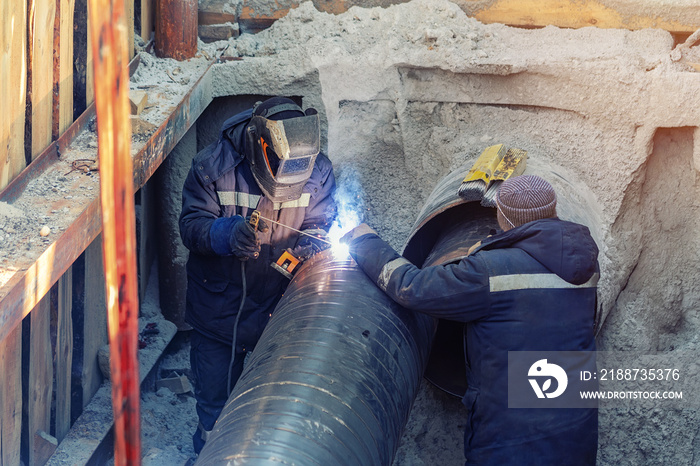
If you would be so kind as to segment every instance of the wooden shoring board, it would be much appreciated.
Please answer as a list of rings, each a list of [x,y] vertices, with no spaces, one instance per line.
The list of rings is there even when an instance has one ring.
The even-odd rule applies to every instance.
[[[85,260],[84,311],[82,332],[84,336],[83,343],[82,366],[81,370],[82,408],[86,407],[101,385],[103,378],[98,362],[98,353],[101,347],[108,343],[107,326],[107,319],[102,252],[102,236],[100,235],[86,248],[84,256]]]
[[[56,398],[55,403],[56,409],[55,436],[59,443],[70,429],[71,421],[71,392],[73,348],[72,294],[73,281],[71,268],[58,280],[58,289],[56,351]],[[85,333],[85,338],[95,330],[91,329]]]
[[[2,374],[2,390],[0,390],[0,465],[20,465],[21,443],[22,407],[22,328],[18,325],[0,344],[0,374]]]
[[[135,0],[126,0],[125,3],[125,8],[126,24],[128,31],[128,37],[127,48],[128,56],[129,60],[134,57],[135,49],[134,43],[135,35]]]
[[[0,107],[3,113],[3,117],[0,121],[0,190],[8,185],[12,179],[16,177],[26,165],[24,149],[25,110],[26,102],[26,15],[27,7],[26,0],[0,1],[0,20],[3,24],[0,28]]]
[[[487,2],[476,0],[462,0],[463,9],[471,16],[484,23],[503,23],[511,26],[530,27],[543,27],[550,25],[566,28],[579,28],[591,26],[602,28],[614,28],[636,30],[647,28],[663,29],[673,33],[691,33],[700,28],[700,14],[696,5],[682,4],[671,6],[667,5],[659,6],[647,0],[633,0],[625,2],[618,2],[607,0],[498,0]]]
[[[17,270],[11,273],[0,285],[0,341],[11,332],[32,309],[77,258],[97,236],[101,230],[98,193],[94,191],[83,192],[83,204],[67,213],[71,224],[64,232],[57,235],[37,257],[24,257],[14,265]],[[140,142],[132,149],[134,172],[134,189],[140,189],[152,175],[163,160],[212,100],[211,71],[214,60],[192,59],[190,64],[195,64],[195,60],[202,61],[196,71],[198,78],[192,79],[188,92],[176,103],[172,105],[172,112],[165,116],[155,132],[144,142]],[[66,173],[70,168],[71,153],[74,149],[68,144],[60,159],[55,158],[34,174],[33,179],[39,178],[49,172]],[[54,207],[41,198],[34,200],[25,192],[12,194],[51,211]],[[154,90],[152,104],[159,105],[158,97],[167,94],[168,82],[163,82],[163,92]],[[6,190],[0,193],[0,201],[4,200]],[[78,139],[88,128],[75,135]],[[70,189],[79,190],[79,185]]]
[[[46,294],[30,315],[31,326],[30,331],[30,347],[25,350],[29,352],[28,414],[28,430],[29,456],[28,460],[30,466],[43,465],[53,452],[45,450],[45,443],[40,435],[41,432],[50,433],[52,390],[53,392],[53,358],[50,331],[50,321],[51,311],[50,294]]]
[[[42,152],[52,141],[53,87],[54,83],[53,77],[54,21],[56,10],[55,0],[29,0],[28,7],[29,28],[28,43],[28,106],[28,118],[31,122],[31,141],[26,141],[30,146],[32,160]]]
[[[150,41],[151,35],[154,30],[155,6],[155,0],[140,0],[141,4],[141,21],[140,19],[141,29],[140,34],[145,43],[148,43]]]
[[[73,38],[74,16],[75,0],[60,0],[60,13],[58,31],[60,37],[59,50],[58,88],[57,90],[59,103],[58,106],[58,125],[59,135],[64,133],[73,121]]]
[[[86,96],[86,106],[90,106],[94,101],[94,79],[93,60],[91,40],[92,42],[89,32],[87,35],[87,51],[86,74],[85,80],[86,84],[85,94]],[[87,27],[89,31],[92,14],[89,0],[87,1],[88,21]]]

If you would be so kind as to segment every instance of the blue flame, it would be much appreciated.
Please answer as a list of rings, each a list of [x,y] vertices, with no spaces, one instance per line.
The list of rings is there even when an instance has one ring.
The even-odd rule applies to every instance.
[[[334,196],[337,207],[337,215],[336,219],[329,230],[328,237],[332,244],[332,251],[336,258],[347,258],[349,254],[347,245],[340,243],[340,238],[361,223],[363,219],[364,204],[361,186],[354,171],[339,182]]]

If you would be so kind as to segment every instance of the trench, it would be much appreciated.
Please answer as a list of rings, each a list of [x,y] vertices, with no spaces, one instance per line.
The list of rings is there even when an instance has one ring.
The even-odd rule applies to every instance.
[[[304,350],[303,342],[285,343],[288,335],[305,335],[304,328],[279,330],[293,324],[321,329],[338,323],[339,316],[355,316],[361,320],[379,311],[371,305],[363,305],[358,312],[347,306],[358,299],[355,281],[367,278],[349,278],[344,275],[330,298],[323,293],[329,277],[315,284],[307,275],[324,276],[323,270],[332,270],[330,278],[344,265],[321,262],[319,271],[303,269],[306,277],[295,280],[279,305],[247,369],[232,394],[210,443],[198,461],[215,462],[232,454],[241,459],[276,454],[305,461],[324,458],[337,464],[342,459],[369,464],[387,464],[395,459],[414,402],[424,374],[432,389],[447,394],[454,411],[459,416],[459,400],[466,389],[462,343],[462,326],[445,321],[436,322],[436,345],[419,338],[408,346],[423,346],[424,356],[409,354],[397,358],[396,351],[381,347],[392,354],[400,369],[391,369],[390,359],[367,368],[364,363],[376,354],[377,348],[365,348],[363,339],[353,339],[350,329],[330,332],[341,339],[317,342]],[[471,245],[496,230],[495,210],[460,201],[456,191],[468,166],[450,167],[460,157],[449,148],[449,141],[436,139],[435,134],[452,135],[462,146],[487,142],[461,138],[457,129],[474,116],[511,113],[531,122],[538,109],[503,106],[409,102],[401,112],[393,100],[381,99],[364,102],[348,100],[339,102],[337,128],[353,128],[346,133],[355,144],[344,144],[341,157],[334,160],[340,192],[352,196],[363,220],[377,226],[396,246],[405,236],[404,255],[420,266],[458,261]],[[180,142],[188,147],[182,154],[203,148],[218,137],[218,127],[227,118],[263,97],[259,96],[232,96],[217,99],[203,114],[194,130]],[[585,194],[571,177],[555,165],[534,161],[527,170],[552,179],[564,187],[559,203],[560,215],[568,219],[583,219],[596,231],[594,206],[580,205]],[[412,137],[409,132],[427,124],[424,111],[427,105],[440,120],[428,141]],[[401,339],[394,323],[378,328],[390,343]],[[164,162],[178,167],[179,176],[185,176],[190,164],[177,164],[178,150]],[[393,405],[380,393],[404,394],[407,398],[394,399]],[[296,287],[315,289],[314,294],[301,298]],[[350,361],[361,349],[368,352],[353,367]],[[338,395],[327,385],[329,379],[344,389]],[[298,313],[284,321],[279,315],[290,313],[289,305]],[[298,421],[305,416],[317,423],[312,425]],[[361,400],[369,405],[359,407],[351,400]],[[452,435],[461,436],[461,429],[452,427]],[[461,457],[461,448],[454,448],[455,459]],[[339,371],[335,361],[343,361],[344,371]],[[332,436],[324,435],[323,428],[338,433]],[[324,354],[330,350],[334,357],[326,361]],[[174,299],[171,291],[160,299]],[[315,387],[310,394],[303,391],[309,385]],[[288,400],[290,383],[296,387]],[[341,305],[341,312],[332,311],[334,305]],[[170,282],[160,289],[173,290]],[[399,386],[392,381],[401,373]],[[348,389],[361,386],[359,394]],[[182,182],[170,182],[171,190]],[[158,254],[170,259],[178,255]],[[343,273],[353,276],[352,267]],[[388,315],[403,315],[395,310]],[[398,387],[412,387],[404,392]],[[263,430],[268,438],[259,437]],[[305,363],[314,367],[303,369]]]
[[[548,107],[418,99],[414,90],[396,99],[341,100],[328,125],[327,152],[333,162],[339,189],[353,198],[361,220],[372,226],[398,250],[414,240],[419,263],[428,257],[433,245],[445,240],[445,227],[465,212],[453,207],[422,224],[421,214],[440,180],[462,168],[465,159],[474,159],[485,145],[501,142],[530,150],[529,170],[550,180],[560,197],[560,217],[587,225],[601,248],[603,270],[622,290],[611,298],[609,288],[604,289],[607,317],[599,334],[599,342],[605,348],[670,350],[681,347],[697,333],[697,315],[691,310],[697,306],[698,292],[692,268],[698,262],[697,213],[698,184],[693,166],[693,128],[663,128],[655,133],[649,158],[630,179],[617,181],[624,194],[619,217],[609,228],[593,193],[606,187],[599,174],[619,170],[612,158],[591,159],[593,154],[622,150],[633,145],[636,135],[626,127],[609,130],[580,113]],[[459,361],[446,355],[461,354],[461,328],[440,322],[437,339],[448,343],[442,347],[433,347],[426,371],[427,384],[423,379],[402,436],[393,464],[409,464],[417,449],[440,443],[441,451],[452,451],[448,461],[460,462],[464,415],[457,396],[463,389]],[[174,152],[163,163],[170,175],[155,174],[162,191],[174,194],[161,208],[164,212],[177,201],[191,155],[216,138],[222,121],[263,97],[246,95],[216,98],[180,145],[188,149]],[[164,222],[170,238],[159,256],[161,275],[161,305],[177,314],[184,299],[183,249],[175,254],[166,253],[179,243],[178,231]],[[605,417],[607,434],[601,436],[601,457],[610,462],[617,461],[621,438],[636,445],[636,458],[642,460],[655,442],[664,440],[650,431],[638,438],[621,417]],[[684,444],[696,445],[691,429],[682,433]],[[612,264],[605,253],[613,249],[617,262]],[[477,235],[487,235],[486,220]],[[650,415],[642,417],[651,430]],[[677,244],[688,244],[687,250],[678,250]],[[500,77],[501,86],[507,86],[507,77]],[[662,418],[671,423],[671,413]]]

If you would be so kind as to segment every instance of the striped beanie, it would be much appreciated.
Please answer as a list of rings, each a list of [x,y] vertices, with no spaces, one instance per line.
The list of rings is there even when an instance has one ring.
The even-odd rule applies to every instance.
[[[500,226],[506,226],[505,230],[510,229],[532,221],[556,216],[556,195],[552,186],[545,180],[535,175],[523,175],[511,178],[503,182],[498,191],[496,198],[497,214]]]

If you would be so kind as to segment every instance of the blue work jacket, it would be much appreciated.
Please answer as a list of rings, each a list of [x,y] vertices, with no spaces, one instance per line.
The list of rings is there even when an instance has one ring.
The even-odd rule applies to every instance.
[[[598,270],[598,249],[586,226],[551,218],[531,222],[488,238],[470,255],[458,262],[419,269],[402,257],[376,235],[365,235],[351,242],[350,252],[360,266],[393,299],[403,306],[438,318],[465,322],[465,343],[468,388],[462,400],[470,413],[465,432],[465,456],[468,464],[495,465],[595,465],[597,446],[597,409],[580,408],[508,409],[508,351],[595,351],[594,324]]]
[[[335,181],[330,160],[323,153],[317,156],[314,168],[299,200],[275,204],[263,195],[244,156],[244,130],[253,112],[249,110],[231,117],[224,123],[218,140],[197,154],[193,161],[182,192],[182,210],[179,222],[182,241],[190,251],[187,263],[188,286],[186,296],[186,321],[194,328],[209,337],[231,345],[233,338],[233,329],[243,293],[243,280],[241,261],[230,252],[229,241],[230,225],[236,215],[247,217],[257,208],[262,216],[298,230],[311,229],[328,229],[335,218],[336,208],[334,199]],[[245,261],[246,298],[237,329],[236,348],[238,352],[252,351],[290,279],[271,267],[286,248],[294,248],[300,233],[268,221],[268,233],[257,233],[262,243],[259,258]]]

